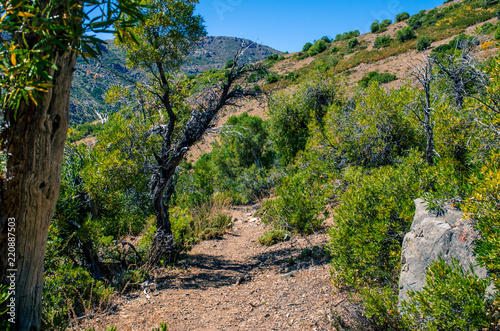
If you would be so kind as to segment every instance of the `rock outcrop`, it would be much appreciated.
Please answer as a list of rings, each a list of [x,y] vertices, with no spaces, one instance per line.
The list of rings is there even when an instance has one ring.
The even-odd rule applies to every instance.
[[[407,290],[421,290],[425,285],[425,279],[426,269],[441,256],[446,262],[451,264],[451,258],[456,258],[462,267],[468,269],[472,264],[477,275],[482,278],[487,277],[487,270],[477,265],[473,251],[474,247],[474,242],[478,237],[478,233],[464,219],[461,211],[448,204],[447,203],[445,215],[439,216],[428,211],[426,203],[421,199],[415,200],[416,210],[410,232],[405,235],[402,248],[402,264],[399,285],[399,303],[407,299]]]

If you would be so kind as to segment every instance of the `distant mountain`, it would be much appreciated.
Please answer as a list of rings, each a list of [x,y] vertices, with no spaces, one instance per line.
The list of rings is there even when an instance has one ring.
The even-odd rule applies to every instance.
[[[98,114],[112,106],[104,104],[105,93],[110,87],[118,84],[123,86],[132,85],[131,81],[139,81],[145,77],[143,71],[130,69],[126,67],[125,55],[112,41],[108,41],[101,45],[102,57],[100,62],[91,59],[87,60],[80,58],[78,59],[73,81],[70,103],[70,118],[72,123],[81,123],[94,120],[99,118]],[[197,74],[213,68],[222,69],[226,62],[233,58],[242,45],[247,48],[242,59],[245,62],[255,63],[263,60],[272,54],[282,53],[274,49],[244,39],[232,37],[205,37],[196,50],[191,53],[188,60],[181,70],[188,74]],[[115,111],[121,105],[114,105]],[[114,75],[112,71],[120,75]]]

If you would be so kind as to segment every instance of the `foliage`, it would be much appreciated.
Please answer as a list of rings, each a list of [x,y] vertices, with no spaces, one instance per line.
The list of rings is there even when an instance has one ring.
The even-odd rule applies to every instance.
[[[317,82],[311,81],[306,82],[295,95],[278,94],[272,97],[269,103],[270,127],[270,134],[276,150],[280,155],[280,160],[283,165],[289,164],[298,152],[305,148],[309,134],[309,124],[311,120],[311,111],[318,119],[323,116],[322,112],[330,103],[334,101],[337,95],[337,87],[335,83],[332,79],[322,79]]]
[[[419,37],[416,44],[416,48],[418,51],[422,51],[427,49],[431,46],[432,40],[427,36],[421,36],[423,37]]]
[[[367,317],[371,319],[374,324],[385,330],[395,330],[407,331],[409,326],[408,318],[399,314],[398,301],[398,297],[391,285],[381,286],[382,287],[374,286],[368,286],[361,289],[360,294],[363,301],[363,304],[366,309],[365,313]]]
[[[265,207],[267,217],[276,227],[299,233],[311,233],[319,228],[324,218],[321,214],[324,212],[324,207],[328,199],[328,186],[324,180],[318,180],[319,175],[314,165],[306,164],[304,170],[300,170],[282,179],[281,184],[276,191],[277,197],[273,200],[269,200]]]
[[[26,1],[18,1],[14,3],[6,2],[2,4],[2,10],[5,14],[0,21],[0,30],[6,33],[0,45],[0,51],[3,55],[2,68],[0,75],[0,101],[3,109],[9,108],[17,109],[22,101],[28,104],[38,105],[41,95],[52,86],[52,79],[51,70],[59,70],[55,66],[55,48],[66,51],[74,52],[81,55],[94,57],[99,54],[98,43],[103,41],[91,35],[101,32],[110,32],[109,28],[114,25],[119,38],[130,37],[127,28],[141,16],[140,12],[142,3],[134,1],[127,1],[111,3],[104,1],[94,1],[86,2],[68,1],[63,3],[51,2],[44,6]],[[91,20],[89,6],[100,9]],[[55,19],[53,16],[56,11],[62,19]]]
[[[388,83],[397,79],[396,75],[395,75],[388,73],[378,73],[377,71],[373,71],[368,74],[361,79],[358,84],[361,87],[365,88],[369,86],[372,82],[376,82],[380,84]]]
[[[410,16],[407,12],[403,12],[401,13],[396,15],[396,22],[400,22],[405,20],[409,18]]]
[[[498,207],[500,204],[500,172],[499,165],[500,155],[496,149],[490,158],[484,163],[479,172],[472,177],[470,181],[474,191],[466,201],[464,208],[466,215],[474,221],[476,225],[475,228],[481,232],[481,238],[476,243],[476,252],[478,262],[492,272],[493,272],[495,281],[499,283],[500,267],[500,213]]]
[[[348,43],[348,47],[351,49],[352,49],[359,45],[360,43],[358,39],[356,38],[352,38],[354,39],[350,39]]]
[[[375,39],[374,46],[375,47],[379,48],[383,47],[387,47],[391,45],[392,39],[389,35],[381,35],[383,36],[379,36]]]
[[[191,245],[195,244],[203,240],[208,240],[221,237],[226,231],[231,221],[231,216],[226,214],[223,210],[228,206],[223,202],[218,201],[211,199],[203,203],[192,207],[186,206],[179,206],[172,208],[171,212],[172,218],[172,229],[175,237],[176,243],[179,246],[181,251],[190,249]]]
[[[225,64],[224,68],[227,69],[229,69],[233,67],[234,65],[234,61],[233,59],[229,59]]]
[[[379,24],[379,32],[385,31],[388,26],[392,24],[392,20],[388,19],[384,20]]]
[[[446,264],[442,257],[437,261],[431,264],[426,274],[426,284],[420,292],[408,291],[409,300],[403,303],[403,312],[413,318],[413,328],[425,330],[481,330],[488,329],[492,323],[496,324],[495,318],[487,313],[493,302],[492,298],[484,299],[489,280],[478,278],[471,267],[470,272],[466,272],[455,258],[452,262],[452,266]]]
[[[58,269],[47,273],[44,278],[44,297],[42,311],[45,328],[54,329],[64,327],[68,322],[67,318],[74,315],[80,316],[87,312],[98,308],[105,309],[110,299],[112,292],[110,288],[106,287],[103,283],[92,278],[89,272],[79,267],[75,268],[68,264],[62,264]]]
[[[409,40],[416,38],[415,31],[414,33],[413,29],[408,26],[407,26],[405,27],[404,27],[400,30],[397,31],[396,36],[396,40],[397,40],[402,43],[403,43]]]
[[[327,41],[326,43],[325,40],[321,39],[317,41],[310,47],[309,52],[310,56],[314,56],[325,51],[328,47]]]
[[[273,229],[267,230],[262,236],[258,238],[259,243],[266,246],[271,246],[280,242],[286,241],[285,240],[285,236],[291,234],[287,231],[282,229],[278,229],[274,228]]]
[[[195,163],[194,167],[186,165],[180,173],[177,180],[178,188],[173,198],[176,205],[192,208],[203,204],[220,195],[236,204],[246,203],[264,195],[272,184],[272,179],[269,179],[267,172],[275,160],[275,154],[268,139],[268,133],[267,124],[261,118],[250,116],[245,113],[237,117],[233,115],[222,129],[220,143],[214,143],[212,152],[204,155]]]
[[[345,32],[342,34],[337,34],[335,40],[335,41],[339,41],[348,40],[359,36],[360,34],[359,30],[355,30],[353,31]]]
[[[128,66],[136,68],[142,68],[149,71],[153,69],[156,64],[161,63],[171,71],[177,70],[184,61],[187,54],[196,42],[206,35],[202,17],[198,15],[194,15],[194,6],[198,1],[166,0],[151,0],[148,4],[147,20],[143,21],[132,28],[133,33],[138,37],[137,42],[122,42],[118,41],[119,45],[125,49],[127,53],[127,62]]]
[[[274,73],[271,73],[267,75],[266,81],[268,84],[272,84],[278,82],[280,80],[280,76]]]
[[[495,32],[494,37],[496,40],[500,40],[500,26]]]
[[[302,52],[306,52],[310,50],[309,49],[314,45],[312,43],[308,42],[305,44],[304,45],[302,51]]]
[[[413,200],[421,194],[423,188],[428,185],[430,178],[429,170],[426,166],[420,153],[413,152],[410,156],[404,158],[401,164],[377,168],[367,173],[361,168],[356,167],[348,169],[344,172],[344,180],[350,185],[340,198],[343,203],[334,210],[334,216],[335,222],[330,232],[331,241],[330,245],[331,259],[334,280],[339,284],[357,287],[365,284],[390,283],[396,283],[399,276],[400,255],[403,238],[410,226],[413,218],[414,208]]]
[[[379,22],[380,21],[376,20],[374,21],[373,21],[370,27],[370,31],[373,33],[374,33],[378,32],[380,28],[379,26]]]
[[[320,39],[323,40],[327,43],[331,43],[332,41],[332,39],[328,36],[324,36]]]
[[[409,27],[414,30],[415,30],[421,27],[424,22],[426,21],[427,17],[426,11],[425,10],[421,10],[416,14],[411,16],[408,21],[408,27]]]

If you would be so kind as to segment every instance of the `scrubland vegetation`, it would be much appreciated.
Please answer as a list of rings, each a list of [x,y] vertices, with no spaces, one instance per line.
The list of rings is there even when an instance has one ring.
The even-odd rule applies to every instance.
[[[499,293],[485,298],[487,285],[500,286],[500,168],[500,55],[480,64],[473,56],[480,43],[474,38],[463,34],[428,54],[428,60],[414,69],[428,70],[427,85],[415,88],[416,79],[405,81],[401,88],[388,90],[382,85],[398,78],[388,73],[371,72],[359,81],[356,89],[348,90],[338,73],[364,62],[371,62],[413,49],[426,50],[433,41],[459,34],[469,25],[497,16],[496,8],[480,1],[465,1],[438,10],[422,11],[413,16],[403,13],[396,16],[396,22],[407,21],[407,25],[397,31],[395,40],[381,34],[375,41],[376,50],[364,50],[357,30],[337,35],[333,41],[326,37],[307,44],[293,60],[316,56],[312,64],[304,70],[281,76],[271,71],[273,66],[284,60],[284,56],[272,55],[265,60],[262,67],[238,80],[232,91],[249,88],[257,94],[277,83],[296,85],[292,94],[285,90],[270,93],[266,120],[246,114],[231,117],[218,130],[218,137],[211,150],[192,163],[184,160],[176,169],[168,205],[177,258],[200,241],[222,236],[232,220],[225,212],[228,207],[263,200],[259,214],[270,228],[258,241],[264,245],[273,245],[289,235],[307,235],[321,228],[326,218],[333,217],[328,252],[331,262],[331,276],[336,286],[350,291],[374,326],[384,330],[496,330],[500,319]],[[137,96],[109,90],[108,102],[121,102],[122,108],[103,123],[81,125],[70,129],[63,163],[60,195],[49,231],[44,277],[43,321],[45,329],[65,328],[75,318],[109,306],[113,293],[126,293],[150,277],[151,266],[147,263],[157,226],[150,196],[151,175],[155,168],[162,142],[160,137],[148,137],[152,122],[160,122],[168,116],[165,109],[136,107]],[[439,209],[445,201],[451,201],[464,212],[481,235],[476,246],[477,259],[490,273],[487,279],[479,279],[464,266],[435,261],[427,271],[427,285],[421,292],[411,293],[408,301],[397,306],[402,239],[409,230],[415,210],[413,199],[424,197],[432,208]],[[174,104],[181,124],[189,121],[187,107],[204,88],[227,77],[235,62],[228,61],[223,69],[192,76],[175,76]],[[498,38],[500,26],[486,23],[476,32]],[[372,24],[372,33],[382,33],[393,23],[389,20]],[[466,80],[465,84],[456,86],[454,78]],[[82,137],[92,137],[90,143],[81,144]],[[358,52],[352,58],[344,57],[348,52]],[[163,263],[175,265],[175,259]]]

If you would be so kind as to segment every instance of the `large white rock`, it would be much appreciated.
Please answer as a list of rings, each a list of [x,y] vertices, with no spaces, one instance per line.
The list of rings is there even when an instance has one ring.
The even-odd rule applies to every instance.
[[[451,265],[451,258],[456,258],[464,269],[469,271],[469,266],[473,264],[476,275],[484,279],[487,275],[486,269],[478,266],[473,252],[474,242],[478,237],[478,233],[463,218],[463,213],[450,205],[446,205],[446,213],[442,216],[438,217],[428,211],[425,201],[421,199],[415,199],[416,211],[410,232],[405,235],[402,247],[402,264],[399,285],[399,303],[407,299],[407,290],[419,291],[425,286],[425,275],[428,267],[441,256],[447,262]]]

